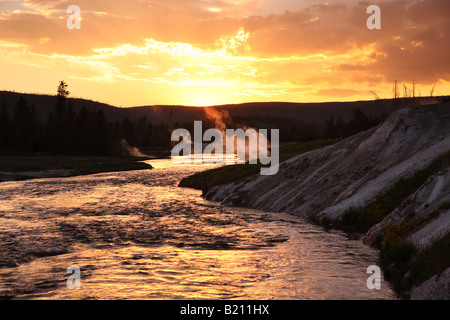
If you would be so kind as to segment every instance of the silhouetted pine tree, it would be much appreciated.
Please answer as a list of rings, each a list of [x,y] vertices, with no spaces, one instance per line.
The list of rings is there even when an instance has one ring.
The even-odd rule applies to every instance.
[[[11,143],[12,141],[12,149],[20,153],[28,153],[33,152],[33,143],[35,139],[36,131],[36,117],[34,107],[34,105],[28,106],[28,105],[24,97],[21,97],[15,109],[12,124],[13,129]]]
[[[336,133],[336,128],[334,118],[333,116],[329,116],[331,117],[326,121],[325,126],[325,137],[327,138],[331,138],[333,139],[338,138],[337,131]]]
[[[142,147],[143,145],[144,140],[146,136],[147,124],[147,118],[144,116],[137,121],[136,128],[136,144],[138,147]]]
[[[347,136],[347,126],[342,117],[343,116],[339,116],[337,121],[335,123],[335,127],[336,137],[339,139],[341,139]]]
[[[10,117],[6,109],[6,105],[3,101],[2,108],[0,115],[0,154],[1,154],[5,153],[8,146],[10,140],[11,130],[11,122]]]
[[[96,112],[94,116],[95,117],[94,121],[94,126],[91,138],[93,142],[92,150],[92,154],[97,155],[108,155],[110,152],[109,142],[107,128],[108,130],[107,122],[102,109],[101,111]]]
[[[350,120],[349,125],[348,136],[352,135],[370,128],[370,122],[366,115],[358,108],[354,108],[356,109],[353,109],[353,118]]]
[[[136,137],[135,126],[127,116],[122,122],[122,130],[123,130],[122,134],[122,139],[124,139],[131,145],[136,145]]]
[[[63,148],[66,153],[72,154],[76,153],[76,137],[77,131],[76,133],[75,118],[75,113],[73,110],[72,101],[68,101],[63,122],[64,124],[64,132],[65,130],[64,137],[65,139],[64,144],[64,148]]]
[[[66,144],[67,130],[66,115],[67,117],[66,104],[66,100],[70,93],[67,89],[68,85],[63,81],[61,81],[58,87],[57,92],[57,100],[54,108],[53,117],[53,123],[50,124],[51,128],[51,134],[53,139],[52,148],[53,153],[60,154],[67,151]]]
[[[150,121],[149,123],[148,121],[145,132],[145,136],[142,143],[142,147],[143,147],[147,148],[152,147],[153,131],[153,127]],[[176,128],[178,128],[177,126]]]
[[[90,137],[91,136],[94,125],[92,122],[92,118],[91,113],[84,105],[79,113],[78,117],[77,117],[75,122],[76,138],[76,153],[83,154],[89,154],[92,149]]]

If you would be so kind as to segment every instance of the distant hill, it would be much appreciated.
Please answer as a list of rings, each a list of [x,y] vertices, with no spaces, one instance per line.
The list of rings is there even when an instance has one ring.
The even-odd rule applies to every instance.
[[[340,116],[346,122],[352,115],[353,109],[358,108],[371,119],[388,113],[393,104],[393,100],[387,98],[387,100],[347,102],[309,103],[289,103],[283,102],[253,103],[213,106],[216,110],[228,112],[231,118],[264,118],[264,117],[294,120],[321,125],[332,115],[337,120]],[[120,108],[107,104],[85,99],[69,98],[76,113],[84,106],[91,111],[103,110],[106,118],[110,121],[121,120],[127,117],[131,120],[137,120],[145,115],[148,121],[154,124],[164,123],[168,125],[190,123],[196,120],[204,120],[208,118],[205,109],[210,107],[164,106],[144,106],[128,108]],[[56,102],[56,96],[49,95],[27,94],[5,91],[0,91],[0,109],[4,104],[11,115],[20,97],[24,96],[29,104],[33,103],[39,118],[46,119],[48,115],[53,109]],[[445,97],[420,98],[420,103],[428,104],[437,99],[441,100]]]

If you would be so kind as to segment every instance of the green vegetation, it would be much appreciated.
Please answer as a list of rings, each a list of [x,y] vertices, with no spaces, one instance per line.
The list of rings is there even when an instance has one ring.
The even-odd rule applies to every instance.
[[[444,211],[449,210],[450,208],[450,202],[446,202],[442,204],[439,208],[439,210]]]
[[[239,165],[234,165],[226,166],[202,172],[186,178],[182,180],[179,186],[182,187],[188,187],[201,190],[205,193],[212,187],[217,185],[244,180],[260,172],[261,164],[254,165],[244,164]],[[310,142],[289,144],[280,147],[280,163],[298,155],[304,153],[336,143],[338,140],[319,140]]]
[[[152,169],[151,165],[141,162],[149,158],[125,157],[83,157],[79,156],[75,157],[61,156],[40,156],[24,157],[2,156],[0,159],[0,172],[14,173],[14,179],[26,179],[31,178],[25,173],[32,172],[36,172],[52,170],[67,170],[67,174],[71,176],[107,172],[124,171]]]
[[[379,222],[405,200],[409,196],[421,186],[428,178],[442,169],[450,166],[450,151],[447,151],[434,160],[425,168],[416,172],[409,176],[400,178],[392,187],[376,196],[371,202],[364,206],[347,210],[340,219],[333,221],[333,225],[341,229],[363,232],[367,232],[372,226]]]
[[[412,285],[417,285],[429,279],[434,275],[439,275],[450,266],[450,232],[444,235],[444,236],[433,241],[432,244],[418,253],[412,264],[409,280]]]
[[[439,216],[439,212],[435,211],[421,217],[417,219],[411,220],[405,220],[395,225],[388,226],[384,232],[379,245],[382,249],[386,247],[391,243],[396,241],[400,239],[404,239],[408,236],[412,234],[431,222]]]
[[[410,270],[410,266],[417,251],[417,248],[410,242],[404,239],[395,239],[386,244],[386,246],[381,250],[379,255],[380,259],[380,263],[384,273],[385,278],[392,284],[393,288],[400,296],[404,295],[407,290],[410,286],[409,280],[405,278],[405,274]]]
[[[450,203],[444,202],[439,208],[417,218],[414,212],[408,213],[405,220],[397,224],[388,226],[382,235],[376,240],[375,245],[380,249],[379,258],[385,277],[392,285],[394,290],[400,297],[407,298],[412,287],[419,285],[436,274],[438,275],[450,267],[450,233],[434,240],[431,245],[424,249],[418,248],[408,240],[409,236],[422,228],[450,208]],[[337,228],[351,232],[367,232],[371,227],[379,222],[396,208],[433,175],[450,165],[450,151],[447,151],[431,162],[427,167],[400,179],[388,189],[378,195],[369,203],[361,207],[348,209],[339,219],[332,220],[327,217],[320,218],[316,214],[310,217],[311,222],[327,227]]]
[[[416,219],[411,219],[413,215],[409,216],[410,219],[401,222],[386,228],[379,242],[380,250],[380,263],[384,270],[386,279],[392,283],[394,289],[399,295],[403,295],[410,290],[413,285],[418,285],[431,277],[444,271],[450,266],[450,232],[441,238],[435,239],[430,246],[421,251],[406,239],[412,234],[419,230],[433,220],[439,217],[441,212],[448,210],[449,206],[447,201],[437,209],[423,216]]]
[[[385,278],[392,283],[394,290],[402,297],[406,298],[409,292],[413,286],[417,286],[435,275],[439,275],[450,266],[450,231],[440,238],[436,238],[430,245],[421,250],[405,238],[392,238],[384,244],[380,252],[380,262],[383,269]]]

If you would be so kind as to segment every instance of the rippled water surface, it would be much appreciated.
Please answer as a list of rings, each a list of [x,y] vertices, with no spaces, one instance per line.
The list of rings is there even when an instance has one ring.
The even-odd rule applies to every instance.
[[[382,290],[367,290],[367,267],[377,263],[377,252],[359,241],[350,239],[342,232],[327,232],[296,217],[279,213],[269,213],[246,209],[225,207],[202,199],[200,191],[176,187],[181,178],[210,167],[204,166],[174,166],[170,160],[150,160],[155,169],[151,170],[101,174],[68,178],[43,179],[0,183],[0,298],[33,299],[394,299],[394,295],[386,282],[382,281]],[[81,268],[81,290],[68,290],[66,269],[73,264]]]

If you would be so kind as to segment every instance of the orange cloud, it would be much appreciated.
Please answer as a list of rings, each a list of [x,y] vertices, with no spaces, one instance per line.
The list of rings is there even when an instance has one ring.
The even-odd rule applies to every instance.
[[[82,10],[82,29],[73,31],[66,28],[67,11],[70,1],[26,0],[21,2],[0,1],[0,62],[4,70],[22,70],[0,81],[0,86],[21,90],[20,78],[25,76],[24,66],[40,69],[47,79],[44,83],[58,80],[62,77],[72,81],[79,89],[80,95],[96,98],[95,88],[132,88],[134,101],[118,98],[118,103],[131,105],[149,103],[180,103],[193,104],[200,99],[192,96],[202,94],[201,88],[208,88],[211,103],[278,100],[303,101],[352,98],[357,99],[371,98],[370,90],[378,90],[388,95],[393,81],[406,82],[415,79],[418,86],[439,83],[443,91],[449,90],[450,62],[447,54],[450,44],[450,2],[446,0],[393,0],[375,1],[382,9],[382,30],[370,30],[366,29],[367,7],[374,3],[346,0],[333,2],[281,0],[275,5],[269,0],[187,0],[97,1],[79,0],[77,4]],[[154,93],[155,101],[148,101],[148,91]],[[175,93],[161,96],[172,88]]]

